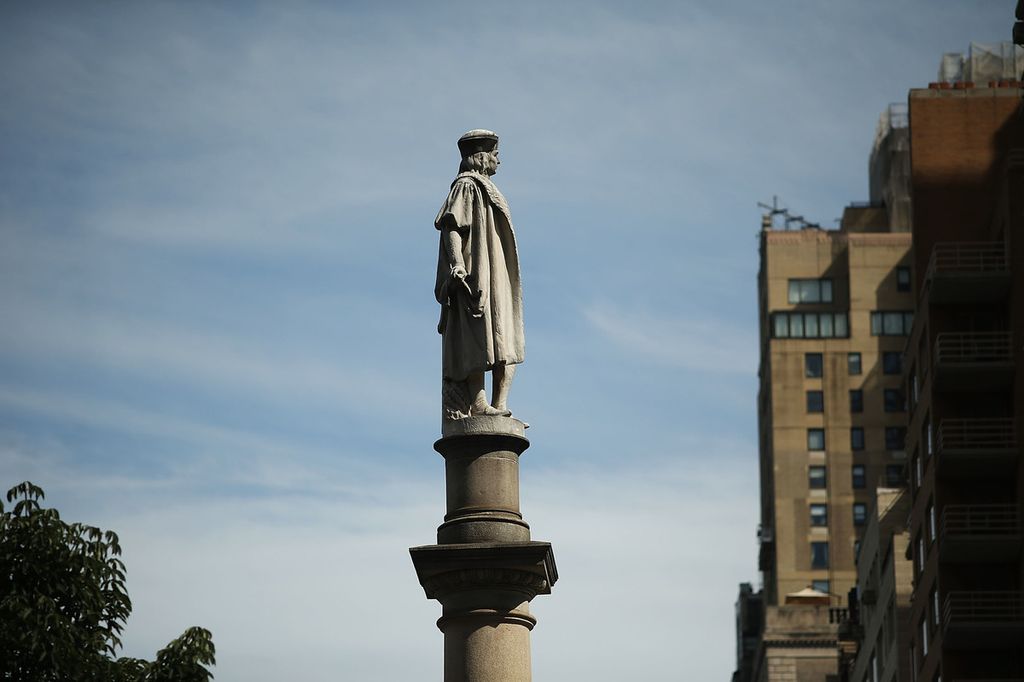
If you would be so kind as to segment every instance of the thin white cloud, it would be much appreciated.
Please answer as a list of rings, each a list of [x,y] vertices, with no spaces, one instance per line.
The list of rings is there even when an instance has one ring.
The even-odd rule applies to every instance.
[[[164,461],[165,473],[148,478],[113,471],[94,474],[69,443],[51,438],[27,452],[25,442],[0,446],[0,459],[6,472],[20,480],[28,478],[85,486],[107,487],[117,481],[130,491],[161,490],[168,496],[201,480],[210,485],[250,485],[262,491],[305,491],[322,495],[351,493],[363,484],[354,483],[347,487],[330,487],[324,479],[322,462],[333,462],[333,470],[347,472],[362,480],[374,465],[361,453],[348,453],[342,450],[325,451],[300,440],[269,435],[254,428],[250,430],[217,426],[208,420],[184,418],[94,396],[74,396],[65,391],[58,392],[0,387],[0,405],[8,416],[20,412],[59,423],[98,428],[115,433],[144,437],[152,443],[178,444],[178,455]]]
[[[87,314],[59,305],[18,302],[17,325],[0,325],[0,341],[7,353],[24,356],[53,357],[179,383],[199,389],[259,396],[266,400],[290,402],[300,397],[326,407],[360,413],[376,412],[381,405],[390,405],[393,410],[409,412],[433,409],[434,395],[421,393],[394,374],[333,355],[317,357],[307,349],[279,343],[267,344],[245,333],[221,334],[159,320],[114,315],[107,312]]]
[[[638,310],[627,310],[620,307],[602,303],[589,306],[584,310],[584,316],[593,328],[624,352],[633,356],[637,361],[655,363],[668,367],[696,371],[751,375],[757,367],[755,335],[749,326],[739,327],[713,318],[674,318]]]

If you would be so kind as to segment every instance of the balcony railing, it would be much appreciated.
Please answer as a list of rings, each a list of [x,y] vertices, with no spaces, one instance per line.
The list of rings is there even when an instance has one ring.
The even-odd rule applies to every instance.
[[[999,242],[943,242],[934,245],[925,274],[929,301],[936,304],[961,303],[1000,300],[1006,296],[1010,287],[1010,274],[1005,243]]]
[[[940,534],[944,538],[954,535],[962,535],[977,538],[1020,535],[1021,527],[1017,504],[979,504],[977,505],[947,505],[942,513]]]
[[[937,335],[935,345],[935,363],[940,364],[958,365],[967,364],[1003,364],[1012,362],[1012,351],[1011,334],[1007,332],[969,332],[967,333],[941,333]]]
[[[937,274],[961,274],[1004,273],[1008,271],[1006,248],[1003,242],[945,242],[935,244],[926,271],[926,279],[931,279]]]
[[[969,418],[967,419],[942,419],[938,426],[936,444],[939,452],[950,450],[963,450],[980,451],[993,450],[1000,451],[1016,449],[1017,439],[1014,418]]]
[[[1020,517],[1017,506],[1013,504],[979,504],[975,505],[947,505],[943,510],[939,531],[940,538],[939,549],[940,563],[999,563],[1016,561],[1020,554],[1022,539]]]
[[[946,598],[943,611],[943,623],[946,628],[959,625],[1024,625],[1024,592],[1018,591],[951,591]]]
[[[990,478],[1013,475],[1016,470],[1019,453],[1015,419],[1010,418],[974,418],[970,419],[947,419],[941,420],[936,431],[937,474],[944,478]]]
[[[840,624],[848,622],[850,614],[848,609],[843,607],[829,607],[829,624]]]

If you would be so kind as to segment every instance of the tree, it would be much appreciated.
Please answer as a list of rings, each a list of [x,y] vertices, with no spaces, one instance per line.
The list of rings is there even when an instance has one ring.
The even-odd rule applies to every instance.
[[[56,509],[41,507],[44,490],[26,481],[7,491],[6,501],[14,506],[8,511],[0,501],[0,679],[39,682],[59,681],[108,682],[208,682],[213,676],[206,667],[215,663],[211,632],[193,626],[161,650],[153,661],[114,656],[122,644],[120,637],[132,606],[125,588],[125,569],[117,534],[84,524],[64,522]]]

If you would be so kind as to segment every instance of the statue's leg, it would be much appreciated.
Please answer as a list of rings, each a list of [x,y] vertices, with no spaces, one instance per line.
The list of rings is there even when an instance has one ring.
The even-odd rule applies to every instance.
[[[470,373],[466,379],[467,391],[471,399],[470,414],[473,416],[487,415],[492,416],[508,416],[510,413],[496,409],[489,404],[486,399],[484,372]]]
[[[466,380],[467,394],[470,401],[470,407],[473,413],[479,414],[483,414],[487,405],[484,378],[484,371],[469,373]]]
[[[492,379],[493,383],[493,397],[492,404],[494,408],[507,416],[512,415],[507,406],[507,402],[510,389],[515,372],[516,364],[501,364],[494,366]]]

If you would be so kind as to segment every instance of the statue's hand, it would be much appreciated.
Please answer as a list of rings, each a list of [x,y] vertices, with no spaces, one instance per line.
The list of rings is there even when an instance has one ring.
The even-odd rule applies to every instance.
[[[465,268],[461,265],[456,265],[451,268],[451,277],[458,280],[465,280],[468,274]]]

